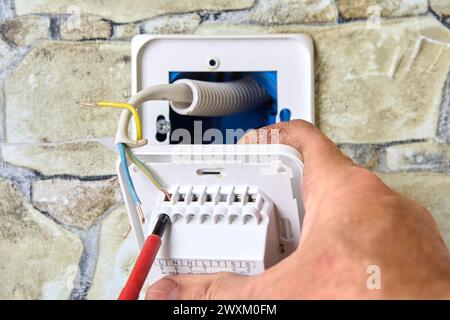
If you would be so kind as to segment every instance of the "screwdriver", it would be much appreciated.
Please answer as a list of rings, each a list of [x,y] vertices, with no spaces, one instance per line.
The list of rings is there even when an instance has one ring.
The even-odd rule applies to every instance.
[[[148,236],[138,257],[131,273],[127,281],[118,298],[118,300],[137,300],[144,283],[148,275],[162,242],[161,239],[167,227],[170,223],[170,219],[168,215],[164,214],[160,214],[151,235]]]

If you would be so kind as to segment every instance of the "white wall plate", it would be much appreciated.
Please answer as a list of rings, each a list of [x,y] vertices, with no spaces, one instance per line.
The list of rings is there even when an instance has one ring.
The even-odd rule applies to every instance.
[[[309,36],[300,34],[284,34],[280,35],[227,35],[223,36],[211,35],[139,35],[133,38],[132,45],[132,93],[134,94],[143,88],[158,84],[169,83],[169,73],[174,71],[191,72],[240,72],[273,71],[277,72],[277,83],[278,111],[285,107],[290,109],[292,113],[291,119],[302,119],[314,123],[314,76],[313,71],[314,65],[312,40]],[[164,101],[152,101],[144,104],[140,111],[144,125],[143,136],[148,139],[149,145],[145,149],[157,144],[167,144],[168,140],[159,143],[155,138],[155,129],[156,119],[160,114],[169,119],[169,103]],[[216,61],[216,65],[212,68],[209,63],[212,58]]]

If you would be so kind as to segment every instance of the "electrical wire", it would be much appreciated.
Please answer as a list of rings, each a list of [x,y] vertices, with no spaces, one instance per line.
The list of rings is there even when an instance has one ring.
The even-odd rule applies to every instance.
[[[116,108],[125,109],[131,112],[132,115],[135,120],[136,136],[136,140],[138,141],[142,139],[142,125],[139,113],[135,107],[131,104],[127,103],[122,103],[105,101],[101,101],[96,104],[100,107],[109,107]]]
[[[127,134],[128,141],[118,141],[117,144],[121,142],[132,145],[136,145],[145,144],[146,140],[142,141],[142,124],[141,119],[136,107],[132,104],[128,103],[112,102],[108,101],[101,101],[95,104],[89,103],[83,103],[80,105],[91,107],[107,107],[114,108],[125,109],[123,112],[127,114],[127,124],[126,131],[128,131],[128,123],[132,115],[135,121],[136,135],[136,141],[129,140],[128,133]],[[123,114],[122,112],[121,118]]]
[[[162,242],[161,238],[170,222],[169,216],[165,214],[160,214],[154,228],[152,234],[148,236],[140,253],[129,277],[118,298],[118,300],[138,300],[140,292],[153,264]]]
[[[169,193],[161,184],[148,167],[137,157],[136,157],[128,147],[125,147],[125,150],[129,158],[144,174],[156,187],[158,189],[164,193],[167,199],[170,199],[171,195]]]
[[[128,184],[128,190],[129,188],[130,195],[134,203],[141,203],[133,184],[131,178],[128,168],[125,148],[126,148],[124,144],[120,143],[121,144],[118,144],[119,155],[121,160],[121,166],[122,170],[124,173],[124,179],[127,186]]]
[[[121,165],[123,173],[124,173],[125,185],[129,192],[133,202],[134,203],[139,214],[141,218],[141,222],[144,223],[145,221],[145,216],[143,212],[142,205],[142,204],[138,196],[131,178],[128,167],[127,162],[126,153],[126,149],[128,149],[126,145],[119,143],[121,144],[118,144],[119,155],[121,160]]]
[[[138,92],[129,99],[128,104],[137,108],[145,102],[153,100],[163,100],[170,101],[171,109],[180,114],[204,116],[208,116],[227,115],[248,110],[253,107],[269,98],[266,92],[258,82],[249,77],[245,77],[242,79],[220,83],[211,82],[188,79],[179,79],[174,83],[157,85],[148,87]],[[121,115],[119,120],[119,124],[116,135],[116,143],[125,143],[132,147],[135,144],[140,147],[143,141],[133,142],[128,135],[128,128],[131,114],[128,110],[124,110]]]
[[[127,163],[127,156],[146,176],[157,188],[165,194],[166,198],[170,199],[170,195],[146,165],[136,157],[125,143],[117,143],[121,160],[122,171],[124,172],[125,184],[130,193],[131,196],[141,217],[143,223],[145,219],[143,212],[141,202],[134,187],[129,171]],[[83,104],[87,106],[109,107],[116,108],[125,109],[131,113],[135,121],[136,133],[136,143],[142,140],[142,125],[140,116],[137,110],[132,104],[106,101],[101,101],[96,104]]]
[[[152,100],[165,100],[174,102],[180,104],[184,103],[189,104],[192,102],[192,91],[188,86],[180,84],[164,84],[160,85],[157,85],[146,88],[138,92],[129,99],[128,104],[137,108],[145,102]],[[147,142],[138,138],[138,141],[134,141],[128,136],[128,131],[130,119],[133,114],[128,110],[123,110],[120,116],[118,128],[116,134],[115,143],[125,143],[131,147],[144,145]]]
[[[126,157],[122,157],[122,153],[126,153],[128,157],[145,175],[156,187],[158,189],[164,193],[167,198],[170,198],[170,194],[168,192],[161,184],[158,180],[146,165],[136,157],[127,145],[122,143],[118,143],[119,151],[121,155],[121,163],[124,163],[123,158],[126,164]],[[125,109],[131,112],[135,121],[136,133],[136,140],[138,141],[142,139],[142,125],[141,120],[139,114],[137,110],[134,106],[129,103],[121,103],[105,101],[102,101],[96,104],[101,107],[109,107]],[[129,187],[130,191],[135,194],[135,203],[141,203],[138,199],[137,195],[132,182],[129,172],[128,167],[125,169],[123,165],[122,168],[123,172],[124,170],[126,182]]]
[[[124,173],[125,185],[129,192],[133,202],[140,216],[142,224],[145,222],[145,216],[142,208],[142,204],[138,196],[131,178],[128,167],[127,162],[126,151],[128,148],[125,144],[119,143],[117,145],[121,161],[121,165],[123,173]],[[135,107],[127,103],[120,103],[104,101],[101,101],[96,104],[85,103],[81,104],[85,106],[98,107],[108,107],[124,109],[128,110],[132,114],[135,121],[136,131],[136,140],[138,141],[142,139],[142,128],[140,116]]]

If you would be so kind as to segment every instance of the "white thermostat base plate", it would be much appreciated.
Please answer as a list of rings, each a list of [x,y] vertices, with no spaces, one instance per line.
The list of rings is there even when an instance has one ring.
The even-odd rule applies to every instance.
[[[132,95],[144,88],[159,84],[169,83],[169,72],[255,72],[274,71],[277,75],[277,99],[278,109],[289,108],[291,112],[291,119],[301,119],[314,123],[314,57],[313,43],[309,36],[301,34],[284,34],[280,35],[139,35],[133,38],[132,45]],[[169,119],[169,103],[165,101],[152,101],[144,104],[140,111],[143,124],[143,137],[148,139],[149,143],[144,149],[150,148],[154,145],[167,144],[169,139],[160,143],[155,137],[157,117],[161,115]],[[208,62],[212,59],[217,62],[213,69]]]
[[[167,274],[229,271],[247,274],[257,273],[273,265],[293,252],[297,247],[299,242],[304,211],[301,197],[302,165],[299,152],[288,146],[280,145],[167,145],[158,147],[153,150],[136,153],[142,161],[147,164],[172,195],[171,201],[165,200],[163,193],[152,184],[136,166],[130,165],[130,174],[139,197],[142,202],[146,221],[143,225],[140,217],[123,182],[123,174],[119,159],[116,165],[122,192],[133,230],[140,247],[151,232],[160,213],[168,214],[173,222],[163,240],[163,245],[156,259],[157,267],[153,268],[151,279],[155,280]]]

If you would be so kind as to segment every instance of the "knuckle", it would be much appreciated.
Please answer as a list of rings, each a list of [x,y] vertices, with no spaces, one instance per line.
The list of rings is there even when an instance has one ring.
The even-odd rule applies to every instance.
[[[201,299],[213,300],[222,299],[230,299],[245,298],[249,298],[251,293],[247,288],[248,286],[246,281],[247,277],[237,275],[232,273],[225,273],[221,273],[215,274],[214,278],[206,289],[203,293]]]
[[[210,283],[210,284],[207,288],[202,294],[202,295],[201,299],[212,300],[218,299],[219,297],[219,295],[223,286],[223,284],[221,280],[217,280]]]
[[[353,164],[348,170],[348,175],[347,179],[350,179],[350,182],[354,181],[355,182],[362,182],[366,184],[369,184],[384,185],[380,178],[372,172],[365,168],[359,165]]]

